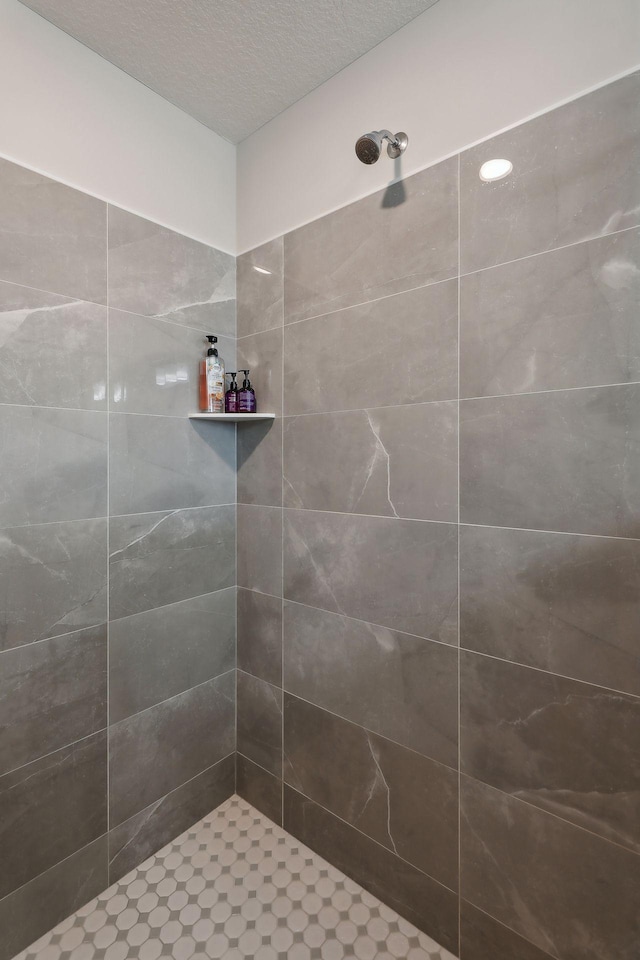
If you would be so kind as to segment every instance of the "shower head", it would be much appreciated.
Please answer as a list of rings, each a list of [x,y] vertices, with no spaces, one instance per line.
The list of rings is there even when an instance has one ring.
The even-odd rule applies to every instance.
[[[407,147],[408,139],[406,133],[400,132],[394,135],[387,130],[370,132],[358,138],[355,147],[355,151],[359,160],[366,164],[373,164],[379,159],[384,141],[388,141],[387,146],[387,155],[394,159],[400,156]]]

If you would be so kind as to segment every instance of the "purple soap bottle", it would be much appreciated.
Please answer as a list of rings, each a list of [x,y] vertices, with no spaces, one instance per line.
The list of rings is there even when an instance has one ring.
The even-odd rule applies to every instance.
[[[236,381],[237,372],[230,372],[229,376],[233,379],[225,395],[225,413],[234,413],[234,414],[239,412],[238,399],[238,387]]]
[[[238,392],[238,413],[255,413],[257,409],[255,393],[248,377],[249,369],[242,370],[244,376],[242,388]]]

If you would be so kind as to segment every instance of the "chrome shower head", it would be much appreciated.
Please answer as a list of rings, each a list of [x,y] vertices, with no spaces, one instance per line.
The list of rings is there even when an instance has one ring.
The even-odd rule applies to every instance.
[[[373,131],[360,137],[356,142],[355,151],[359,160],[366,164],[373,164],[379,159],[384,141],[388,141],[387,146],[387,152],[388,156],[395,159],[401,155],[407,147],[408,139],[406,133],[400,132],[394,135],[387,130]]]

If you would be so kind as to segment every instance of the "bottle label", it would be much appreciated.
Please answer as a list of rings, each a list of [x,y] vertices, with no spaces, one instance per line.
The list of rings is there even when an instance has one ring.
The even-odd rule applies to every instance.
[[[211,363],[207,362],[207,403],[208,412],[216,413],[220,413],[224,412],[224,402],[225,384],[222,369],[218,363]]]

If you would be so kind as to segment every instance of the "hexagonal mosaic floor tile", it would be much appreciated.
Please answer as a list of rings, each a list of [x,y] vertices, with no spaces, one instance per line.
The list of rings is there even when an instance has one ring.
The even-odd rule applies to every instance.
[[[217,809],[16,957],[17,960],[157,960],[170,957],[180,960],[336,960],[456,960],[455,957],[238,797],[234,795]]]

